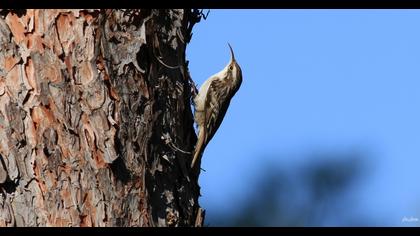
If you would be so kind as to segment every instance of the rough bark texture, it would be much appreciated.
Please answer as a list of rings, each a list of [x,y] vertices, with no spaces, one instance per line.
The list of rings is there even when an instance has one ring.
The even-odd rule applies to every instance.
[[[0,10],[0,226],[202,226],[204,214],[198,203],[199,187],[197,181],[200,170],[188,170],[192,154],[184,153],[192,150],[196,141],[190,104],[191,88],[185,54],[186,45],[190,39],[192,26],[201,19],[198,12],[189,10],[26,10],[20,11]]]

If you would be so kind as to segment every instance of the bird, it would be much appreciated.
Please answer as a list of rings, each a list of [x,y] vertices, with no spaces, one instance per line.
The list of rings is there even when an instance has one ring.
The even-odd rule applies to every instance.
[[[230,49],[231,57],[229,63],[219,72],[209,77],[201,86],[198,93],[193,99],[195,108],[194,119],[198,127],[198,135],[197,142],[194,149],[192,162],[191,163],[191,168],[193,168],[196,162],[202,155],[206,146],[213,137],[220,126],[223,120],[229,106],[232,98],[239,89],[242,83],[242,70],[235,58],[233,50],[230,44],[228,43]]]

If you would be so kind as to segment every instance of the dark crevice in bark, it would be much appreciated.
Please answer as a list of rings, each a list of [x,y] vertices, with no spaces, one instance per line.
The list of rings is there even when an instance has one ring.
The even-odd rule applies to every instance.
[[[115,143],[118,157],[110,166],[112,172],[116,179],[120,181],[124,184],[126,184],[130,179],[130,172],[127,168],[123,159],[123,155],[121,153],[121,143],[117,137],[115,140]]]
[[[15,182],[9,179],[5,179],[7,180],[2,184],[0,184],[0,188],[2,188],[3,189],[5,193],[11,194],[15,192],[18,185],[19,185],[19,181]]]

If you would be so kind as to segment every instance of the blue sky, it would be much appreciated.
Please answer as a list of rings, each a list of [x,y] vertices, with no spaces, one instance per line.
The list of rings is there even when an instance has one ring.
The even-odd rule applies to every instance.
[[[366,153],[367,173],[351,194],[354,203],[350,206],[371,218],[375,224],[407,226],[401,220],[404,216],[420,218],[420,188],[417,182],[420,174],[420,10],[211,10],[208,18],[195,25],[191,42],[187,48],[191,76],[199,86],[211,75],[222,69],[229,60],[228,41],[232,46],[243,73],[243,84],[233,100],[223,123],[205,151],[200,179],[202,195],[200,203],[210,215],[216,212],[233,210],[246,199],[250,192],[255,191],[253,184],[256,177],[264,174],[261,167],[265,163],[284,166],[311,162],[305,154],[321,150],[336,151],[362,150]],[[346,225],[345,220],[326,220],[326,225]]]

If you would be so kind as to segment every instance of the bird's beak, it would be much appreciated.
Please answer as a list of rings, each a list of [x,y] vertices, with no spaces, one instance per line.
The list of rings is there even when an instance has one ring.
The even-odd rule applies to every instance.
[[[232,62],[235,61],[234,53],[232,48],[230,44],[228,42],[229,49],[230,47],[231,56],[231,60]]]

